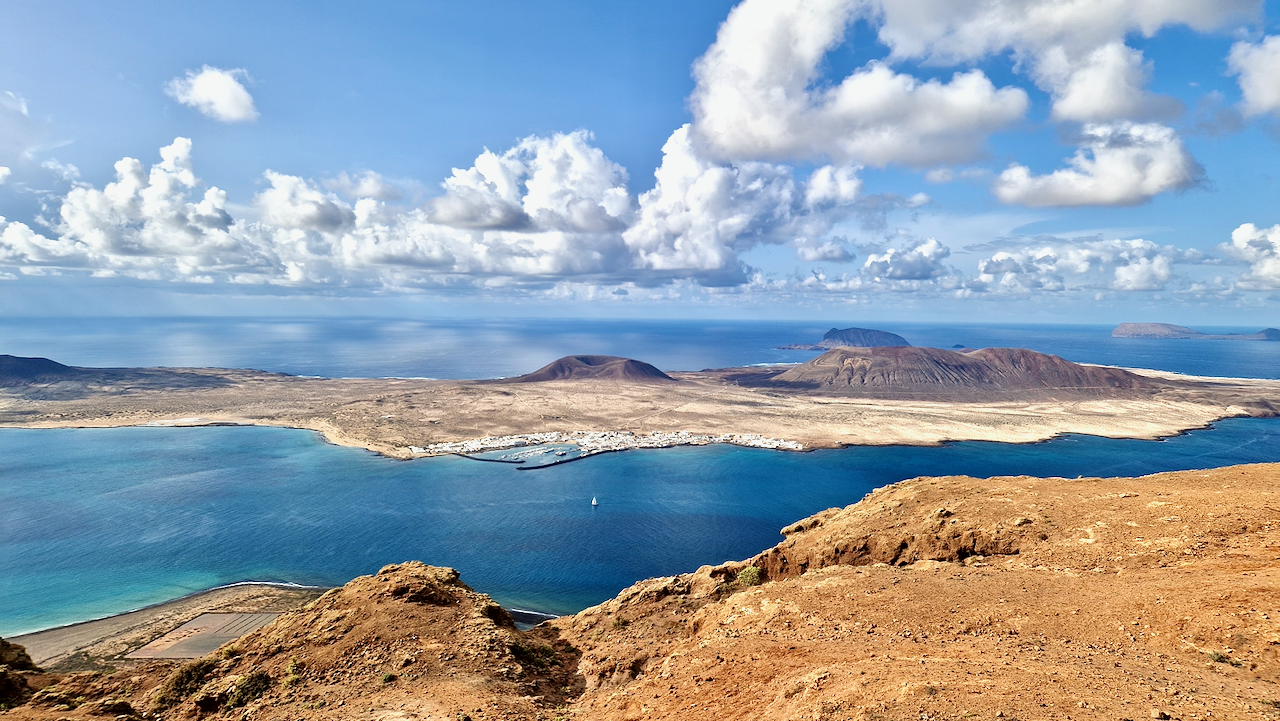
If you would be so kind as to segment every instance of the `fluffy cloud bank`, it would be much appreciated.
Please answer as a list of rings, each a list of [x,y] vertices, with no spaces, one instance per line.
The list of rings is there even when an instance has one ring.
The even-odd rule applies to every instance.
[[[1142,239],[1122,240],[1046,238],[1039,242],[1000,250],[979,261],[975,289],[1001,293],[1055,292],[1076,289],[1131,291],[1156,291],[1165,289],[1174,277],[1173,265],[1204,262],[1206,256],[1198,251],[1158,245]]]
[[[921,80],[891,67],[906,60],[939,66],[965,66],[1005,54],[1052,99],[1051,116],[1056,121],[1084,124],[1079,151],[1068,168],[1038,178],[1020,164],[1008,170],[994,188],[1004,202],[1040,206],[1131,205],[1196,182],[1200,168],[1171,128],[1151,122],[1176,116],[1183,108],[1177,100],[1150,93],[1146,87],[1154,66],[1125,41],[1132,33],[1150,37],[1163,28],[1181,25],[1203,32],[1257,16],[1259,0],[1069,0],[813,0],[790,3],[743,0],[722,24],[715,42],[695,65],[694,133],[712,157],[763,160],[822,158],[880,166],[895,164],[917,167],[963,163],[983,155],[989,135],[1021,119],[1028,108],[1028,94],[1018,87],[997,88],[981,70],[960,71],[947,80]],[[1241,45],[1232,50],[1232,65],[1246,91],[1246,108],[1264,113],[1280,105],[1280,93],[1266,83],[1280,67],[1280,45]],[[846,29],[859,20],[869,23],[892,53],[828,83],[822,75],[828,53],[844,42]],[[933,178],[948,177],[944,168],[933,170]]]
[[[993,186],[993,192],[1001,201],[1034,207],[1102,205],[1133,205],[1146,202],[1159,193],[1191,187],[1203,176],[1203,170],[1187,151],[1181,140],[1172,129],[1156,124],[1123,124],[1085,125],[1082,134],[1082,146],[1069,161],[1069,167],[1044,175],[1036,176],[1025,166],[1014,164],[1000,175]]]
[[[862,168],[895,165],[928,170],[927,181],[985,178],[998,201],[1030,207],[1127,206],[1197,185],[1204,173],[1169,122],[1179,103],[1147,90],[1155,66],[1126,40],[1178,25],[1205,32],[1258,13],[1260,0],[742,0],[720,27],[715,41],[694,65],[693,121],[668,137],[652,190],[633,195],[627,170],[608,158],[585,131],[526,138],[502,152],[486,151],[442,181],[437,198],[411,205],[394,183],[371,171],[314,180],[268,170],[260,193],[237,205],[195,176],[190,140],[178,138],[151,167],[129,157],[116,164],[116,179],[99,189],[80,182],[76,168],[47,159],[42,166],[74,187],[63,197],[44,197],[51,214],[38,225],[0,220],[0,264],[35,272],[71,270],[160,280],[367,287],[613,285],[650,288],[671,283],[744,289],[762,287],[762,273],[742,260],[760,246],[787,246],[801,262],[847,264],[839,280],[815,276],[797,284],[834,291],[929,289],[957,293],[1057,291],[1085,288],[1115,291],[1157,291],[1180,283],[1176,265],[1201,262],[1198,255],[1141,240],[1048,241],[1001,249],[979,260],[976,276],[958,270],[944,234],[923,240],[888,232],[886,213],[929,203],[927,196],[863,195]],[[982,162],[990,136],[1024,121],[1036,88],[1048,95],[1048,119],[1078,147],[1061,168],[1034,169],[1017,162],[993,172]],[[165,90],[176,100],[219,122],[249,122],[258,117],[245,70],[203,67],[172,80]],[[1280,112],[1280,37],[1234,44],[1228,66],[1240,79],[1246,115]],[[32,120],[21,97],[0,94],[0,183],[30,157],[44,125]],[[1221,251],[1251,265],[1240,287],[1277,288],[1276,231],[1247,225]],[[857,22],[870,29],[889,53],[831,78],[828,63]],[[1008,59],[1026,87],[998,86],[976,64]],[[890,240],[859,247],[848,220]],[[872,252],[857,266],[856,246]],[[801,174],[786,162],[806,163]]]
[[[486,150],[469,169],[456,169],[442,185],[445,192],[422,207],[388,205],[389,186],[374,173],[329,182],[355,203],[310,180],[270,171],[263,174],[268,186],[253,198],[254,217],[232,217],[223,190],[202,187],[193,169],[191,140],[179,138],[161,150],[161,161],[148,169],[131,157],[115,163],[116,180],[100,189],[81,184],[66,193],[49,236],[18,222],[0,222],[0,262],[33,271],[74,269],[152,279],[254,283],[416,286],[465,282],[538,283],[576,277],[650,284],[685,278],[712,285],[741,283],[747,276],[738,254],[759,244],[783,244],[799,238],[819,239],[851,211],[860,187],[854,168],[823,166],[806,182],[798,182],[790,168],[762,163],[718,164],[703,160],[693,150],[685,127],[669,139],[655,188],[636,198],[627,189],[627,171],[607,158],[585,131],[526,139],[502,154]]]
[[[166,86],[166,92],[180,103],[196,110],[205,116],[224,123],[247,122],[256,120],[259,116],[252,97],[241,81],[249,77],[244,69],[225,70],[205,65],[198,71],[188,70],[184,77],[172,79]]]
[[[1149,119],[1169,112],[1169,100],[1150,96],[1144,88],[1149,69],[1140,52],[1125,45],[1126,36],[1136,33],[1149,38],[1163,28],[1182,25],[1202,33],[1257,16],[1263,3],[1257,0],[972,0],[884,0],[876,4],[880,19],[879,39],[890,47],[895,57],[920,59],[937,64],[958,64],[1008,52],[1024,66],[1038,86],[1052,94],[1055,118],[1085,122]]]
[[[880,166],[896,162],[917,167],[970,160],[982,152],[988,135],[1020,118],[1028,106],[1027,94],[1019,88],[996,88],[980,70],[957,73],[948,82],[922,81],[874,61],[829,88],[816,84],[825,55],[843,41],[846,26],[866,10],[864,3],[823,1],[788,3],[748,0],[735,7],[720,29],[715,42],[695,66],[696,88],[691,99],[697,133],[716,157],[770,159],[825,157]]]

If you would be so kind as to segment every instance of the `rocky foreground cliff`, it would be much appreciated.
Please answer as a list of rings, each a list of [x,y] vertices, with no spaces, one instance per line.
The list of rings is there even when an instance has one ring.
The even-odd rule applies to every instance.
[[[107,675],[6,672],[27,686],[5,718],[40,719],[147,716],[270,719],[868,719],[1275,719],[1280,706],[1280,463],[1163,474],[1134,479],[918,478],[878,490],[854,506],[826,511],[784,528],[785,541],[751,559],[637,584],[604,604],[522,633],[489,598],[466,587],[453,571],[408,562],[362,577],[205,659],[179,666],[157,662]]]

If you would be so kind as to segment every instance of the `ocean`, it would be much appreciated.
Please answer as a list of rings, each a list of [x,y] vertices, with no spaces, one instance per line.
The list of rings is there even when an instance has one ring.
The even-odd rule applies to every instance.
[[[719,446],[616,452],[534,471],[451,456],[397,462],[365,451],[329,445],[310,431],[249,427],[0,430],[0,637],[110,615],[224,584],[252,580],[334,586],[393,562],[415,559],[460,569],[464,581],[509,607],[564,614],[601,602],[639,579],[692,571],[701,565],[748,557],[781,541],[780,527],[826,508],[854,503],[873,488],[924,474],[1110,476],[1280,460],[1280,420],[1234,419],[1163,441],[1115,440],[1076,435],[1024,446],[969,441],[940,447],[860,447],[799,453]]]
[[[635,581],[753,555],[780,541],[779,528],[825,508],[853,503],[875,487],[920,475],[1125,475],[1280,460],[1280,420],[1234,419],[1159,442],[1069,436],[1030,445],[966,442],[937,447],[864,447],[796,453],[716,446],[611,453],[537,471],[452,457],[396,461],[357,449],[332,446],[310,431],[249,427],[0,430],[0,637],[118,613],[219,585],[251,580],[332,586],[410,558],[460,569],[463,580],[509,607],[563,614],[603,601]],[[726,322],[516,321],[459,322],[362,320],[167,319],[41,320],[0,319],[0,352],[48,357],[76,365],[121,366],[149,365],[250,367],[309,375],[468,378],[519,374],[568,353],[604,353],[641,358],[669,370],[806,360],[814,353],[773,350],[779,344],[816,341],[832,324]],[[1280,343],[1111,340],[1108,327],[863,324],[900,333],[916,345],[1023,346],[1081,361],[1211,375],[1280,378]]]
[[[529,372],[567,354],[603,354],[637,358],[668,371],[807,361],[815,352],[776,350],[779,345],[817,342],[830,327],[869,327],[898,333],[916,346],[1023,347],[1080,362],[1156,369],[1198,375],[1280,378],[1280,342],[1112,339],[1110,326],[1068,325],[907,324],[852,320],[805,322],[602,320],[410,320],[339,318],[274,319],[254,318],[4,318],[0,320],[0,354],[46,357],[70,365],[112,367],[160,366],[181,367],[230,367],[332,377],[420,377],[450,379],[506,377]],[[1196,328],[1212,332],[1253,332],[1259,328]]]

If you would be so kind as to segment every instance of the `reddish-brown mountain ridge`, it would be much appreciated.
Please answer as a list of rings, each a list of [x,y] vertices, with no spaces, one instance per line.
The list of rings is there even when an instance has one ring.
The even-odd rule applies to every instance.
[[[584,379],[624,381],[652,383],[675,383],[675,380],[654,366],[644,362],[620,357],[600,355],[576,355],[563,357],[534,372],[503,381],[524,383],[563,380],[580,380]]]
[[[1160,382],[1117,368],[1081,365],[1056,356],[1019,348],[990,348],[963,353],[941,349],[913,347],[884,347],[880,348],[838,348],[775,376],[767,381],[770,385],[796,386],[835,392],[906,394],[964,394],[968,392],[1010,392],[1065,391],[1088,394],[1108,394],[1159,387]]]

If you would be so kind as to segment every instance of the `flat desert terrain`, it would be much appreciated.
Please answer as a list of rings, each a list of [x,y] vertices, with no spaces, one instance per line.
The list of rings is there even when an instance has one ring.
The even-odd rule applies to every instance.
[[[916,386],[912,392],[770,383],[769,377],[785,369],[752,368],[669,373],[670,381],[575,377],[534,382],[389,379],[315,379],[245,370],[201,369],[131,369],[98,371],[83,378],[0,387],[0,426],[37,428],[126,426],[148,424],[192,425],[223,423],[279,426],[317,430],[333,443],[364,448],[393,457],[410,458],[435,444],[545,432],[673,433],[683,431],[698,435],[751,434],[821,448],[845,445],[930,444],[966,440],[1030,443],[1065,433],[1147,439],[1171,435],[1232,416],[1273,416],[1280,407],[1280,381],[1200,378],[1137,369],[1125,375],[1142,379],[1134,388],[1014,390]]]

